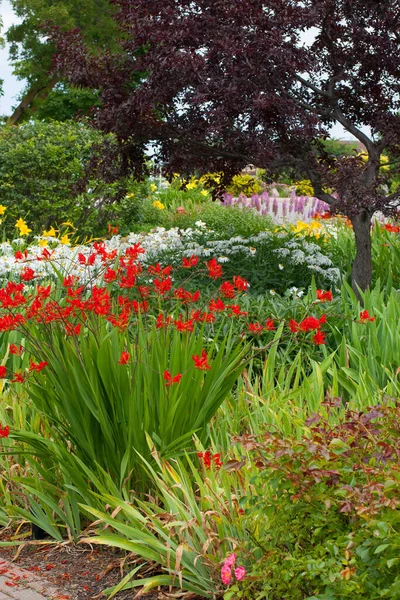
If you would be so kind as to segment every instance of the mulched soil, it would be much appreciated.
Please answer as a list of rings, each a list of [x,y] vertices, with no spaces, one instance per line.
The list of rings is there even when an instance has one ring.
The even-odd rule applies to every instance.
[[[26,569],[47,580],[60,590],[59,600],[83,600],[106,599],[103,590],[117,584],[135,565],[135,559],[116,549],[97,546],[91,547],[86,544],[54,543],[50,540],[36,541],[27,538],[25,543],[21,549],[17,547],[0,547],[0,559],[12,561],[21,568]],[[193,600],[197,600],[193,595],[169,594],[167,590],[139,595],[146,600],[162,600],[179,597]],[[141,588],[122,591],[113,597],[117,600],[132,600]],[[10,541],[12,537],[9,531],[3,531],[0,535],[0,541]],[[148,568],[140,572],[142,578],[155,574],[154,569]]]

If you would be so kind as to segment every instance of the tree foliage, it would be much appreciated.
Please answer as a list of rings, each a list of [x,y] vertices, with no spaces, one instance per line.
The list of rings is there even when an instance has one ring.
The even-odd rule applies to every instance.
[[[39,110],[47,118],[59,119],[58,109],[62,115],[69,115],[73,106],[76,112],[87,109],[89,95],[78,95],[77,91],[65,85],[59,86],[52,92],[58,81],[58,77],[53,77],[49,74],[55,47],[47,40],[43,34],[42,26],[47,22],[51,22],[63,31],[79,27],[86,44],[93,52],[110,47],[115,49],[117,44],[115,22],[112,18],[112,4],[107,0],[88,0],[83,3],[78,0],[10,0],[13,8],[21,22],[13,25],[6,31],[6,38],[10,45],[10,58],[14,68],[14,74],[20,79],[25,79],[27,83],[20,106],[13,115],[12,125]],[[94,99],[92,104],[96,103],[98,94],[91,92]],[[75,108],[77,98],[83,101]]]
[[[123,36],[123,54],[110,52],[94,58],[76,31],[65,35],[53,34],[59,49],[55,67],[73,83],[102,90],[103,107],[96,112],[96,124],[100,129],[117,134],[126,167],[141,170],[145,143],[155,141],[167,172],[221,171],[230,176],[251,162],[272,175],[289,166],[301,178],[311,179],[316,196],[351,218],[357,240],[357,253],[353,270],[353,281],[365,289],[371,280],[370,237],[369,232],[373,213],[378,210],[388,213],[396,212],[400,197],[400,190],[388,196],[384,193],[385,174],[380,167],[382,152],[389,151],[398,159],[400,152],[400,0],[209,0],[138,0],[134,3],[116,0],[116,20]],[[319,138],[328,138],[330,128],[337,122],[366,147],[368,161],[354,155],[334,159]],[[303,40],[315,36],[309,44]]]

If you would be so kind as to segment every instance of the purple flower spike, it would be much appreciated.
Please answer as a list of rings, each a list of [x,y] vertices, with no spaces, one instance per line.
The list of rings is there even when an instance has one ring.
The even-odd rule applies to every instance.
[[[282,214],[283,218],[285,218],[287,214],[287,202],[285,199],[282,204]]]
[[[273,214],[276,216],[278,213],[279,208],[278,205],[277,197],[275,196],[273,200],[272,209]]]

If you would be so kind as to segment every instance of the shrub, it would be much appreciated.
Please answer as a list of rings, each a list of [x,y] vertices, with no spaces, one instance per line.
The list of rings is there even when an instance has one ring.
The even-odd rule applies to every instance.
[[[118,186],[108,186],[93,179],[88,183],[82,193],[78,194],[75,188],[85,172],[85,167],[93,154],[95,145],[103,139],[101,134],[83,125],[69,122],[30,122],[17,127],[3,127],[0,131],[0,194],[2,203],[7,207],[5,226],[8,236],[13,234],[15,221],[21,217],[34,225],[36,231],[58,225],[66,221],[71,221],[80,228],[82,234],[97,235],[107,222],[107,207],[115,195]]]
[[[255,194],[259,194],[262,190],[262,186],[257,178],[247,174],[241,174],[233,177],[231,185],[227,188],[227,192],[234,196],[238,196],[241,194],[247,196],[251,196]]]

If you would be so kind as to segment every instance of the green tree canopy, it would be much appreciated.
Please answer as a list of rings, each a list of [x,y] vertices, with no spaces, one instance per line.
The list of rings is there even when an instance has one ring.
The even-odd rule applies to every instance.
[[[13,25],[6,31],[6,38],[10,45],[10,58],[14,68],[14,74],[20,79],[25,79],[27,83],[20,104],[9,119],[9,124],[14,124],[39,111],[40,117],[62,120],[88,108],[97,102],[97,93],[93,91],[85,93],[65,84],[60,85],[57,76],[49,75],[54,51],[54,45],[48,41],[41,32],[42,24],[50,22],[65,31],[77,28],[81,29],[82,35],[88,45],[94,52],[111,48],[116,49],[116,22],[112,19],[113,7],[109,0],[62,0],[9,0],[21,22]]]

